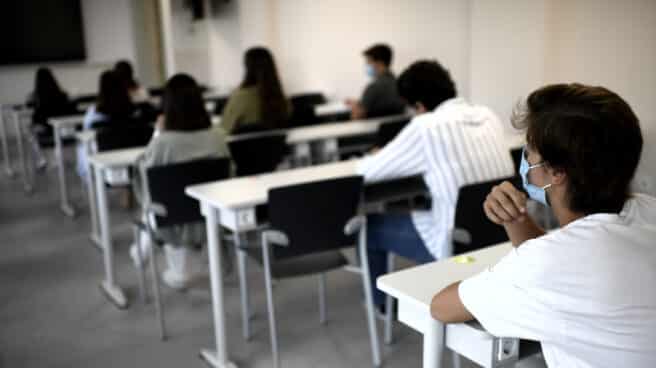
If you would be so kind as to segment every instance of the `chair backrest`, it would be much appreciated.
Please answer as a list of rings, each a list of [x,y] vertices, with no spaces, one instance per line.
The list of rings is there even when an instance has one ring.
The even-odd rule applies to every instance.
[[[388,143],[393,140],[410,121],[410,118],[402,118],[395,120],[386,122],[381,124],[378,129],[376,145],[379,147],[384,147]]]
[[[147,124],[130,122],[109,122],[97,128],[96,139],[97,147],[99,152],[110,150],[145,146],[150,140],[153,134],[153,128]]]
[[[355,176],[283,187],[270,190],[268,196],[268,210],[271,227],[286,234],[290,241],[289,247],[273,246],[274,259],[286,258],[344,248],[355,244],[355,236],[344,236],[344,227],[351,218],[355,216],[362,196],[363,181],[362,177]]]
[[[229,142],[229,146],[232,157],[236,165],[236,172],[237,176],[255,175],[274,171],[288,152],[288,147],[286,141],[286,133],[278,131],[273,131],[235,139]]]
[[[503,178],[464,186],[460,188],[456,208],[454,225],[455,233],[462,233],[463,229],[468,234],[469,242],[458,241],[459,236],[455,236],[453,243],[453,254],[459,254],[479,249],[491,245],[509,240],[503,227],[495,224],[490,221],[484,213],[483,204],[487,196],[494,186],[501,184],[504,181],[510,181],[515,184],[516,178],[512,177]]]
[[[290,125],[295,127],[302,126],[312,125],[318,122],[318,119],[315,112],[315,106],[326,102],[324,95],[320,93],[307,93],[291,96],[290,101],[293,109],[291,118],[290,119]]]
[[[206,101],[210,101],[214,102],[214,112],[213,110],[214,115],[222,115],[224,107],[226,106],[228,99],[228,97],[216,97],[214,98],[206,99]]]
[[[521,161],[522,156],[523,148],[513,148],[515,149],[511,149],[511,155],[513,160],[515,171],[515,173],[518,173]]]
[[[184,190],[187,186],[220,180],[228,178],[230,173],[230,160],[226,158],[205,158],[173,164],[153,167],[146,170],[148,192],[151,202],[163,205],[167,212],[166,216],[156,216],[155,220],[158,227],[166,227],[202,221],[203,217],[200,211],[198,201],[186,195]]]

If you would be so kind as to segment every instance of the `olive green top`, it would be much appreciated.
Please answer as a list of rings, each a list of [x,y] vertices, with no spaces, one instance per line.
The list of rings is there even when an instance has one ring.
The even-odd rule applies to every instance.
[[[256,86],[251,86],[247,87],[241,87],[234,91],[228,100],[221,116],[221,126],[227,134],[233,134],[236,128],[255,123],[263,123],[263,118],[261,115],[261,103],[259,94]],[[292,106],[288,99],[287,101],[288,109],[288,117],[291,116]]]
[[[234,92],[230,97],[223,111],[221,119],[221,126],[227,134],[231,134],[237,126],[241,126],[261,122],[261,117],[260,98],[256,86],[241,87]]]

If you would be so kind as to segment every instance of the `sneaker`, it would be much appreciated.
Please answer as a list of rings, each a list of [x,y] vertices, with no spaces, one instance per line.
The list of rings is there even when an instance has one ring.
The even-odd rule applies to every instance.
[[[169,287],[175,290],[181,291],[187,289],[190,282],[188,278],[176,272],[172,269],[166,269],[162,274],[162,278],[164,283]]]

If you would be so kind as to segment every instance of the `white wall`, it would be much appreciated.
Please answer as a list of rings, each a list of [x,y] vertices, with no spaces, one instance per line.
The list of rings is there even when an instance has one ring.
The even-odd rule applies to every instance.
[[[391,45],[394,50],[393,69],[398,73],[419,58],[437,59],[450,69],[459,90],[464,96],[469,94],[470,10],[468,1],[436,0],[418,0],[401,2],[394,0],[364,0],[360,1],[340,0],[324,1],[302,0],[276,0],[276,19],[277,35],[274,45],[284,84],[289,93],[311,90],[321,90],[338,97],[358,97],[367,82],[364,70],[363,50],[374,43],[383,41]]]
[[[15,103],[24,102],[27,94],[33,89],[34,75],[36,68],[42,65],[50,66],[63,87],[71,94],[84,93],[96,91],[98,76],[103,69],[110,67],[118,58],[136,59],[135,48],[132,6],[132,0],[83,0],[81,4],[87,56],[87,61],[82,63],[50,63],[0,67],[0,102],[7,103]]]

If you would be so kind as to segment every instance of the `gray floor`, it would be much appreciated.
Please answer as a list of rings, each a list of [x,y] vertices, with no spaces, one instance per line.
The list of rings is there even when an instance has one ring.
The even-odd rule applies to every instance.
[[[152,304],[145,306],[136,300],[137,278],[126,252],[132,236],[128,225],[129,213],[116,207],[117,198],[111,198],[118,281],[127,291],[132,305],[126,310],[118,310],[104,299],[98,288],[102,273],[102,256],[88,241],[89,224],[85,198],[78,181],[71,177],[70,184],[74,201],[82,211],[76,219],[67,218],[58,210],[57,189],[54,169],[39,176],[36,194],[24,196],[19,181],[0,176],[0,228],[1,240],[0,269],[0,367],[205,367],[198,357],[199,349],[211,346],[212,332],[209,290],[202,287],[181,294],[164,288],[166,312],[171,338],[164,343],[159,340]],[[279,333],[284,367],[369,367],[371,362],[364,311],[361,305],[361,284],[356,276],[344,272],[333,272],[328,277],[328,325],[319,325],[315,280],[311,278],[291,280],[278,283],[275,290],[279,322]],[[253,323],[254,337],[249,343],[242,340],[239,313],[239,292],[233,276],[226,281],[227,323],[230,356],[242,367],[271,367],[271,359],[266,320],[262,276],[258,266],[249,268],[253,303],[257,316]],[[396,344],[383,347],[384,367],[421,367],[421,335],[398,323],[395,328]]]

